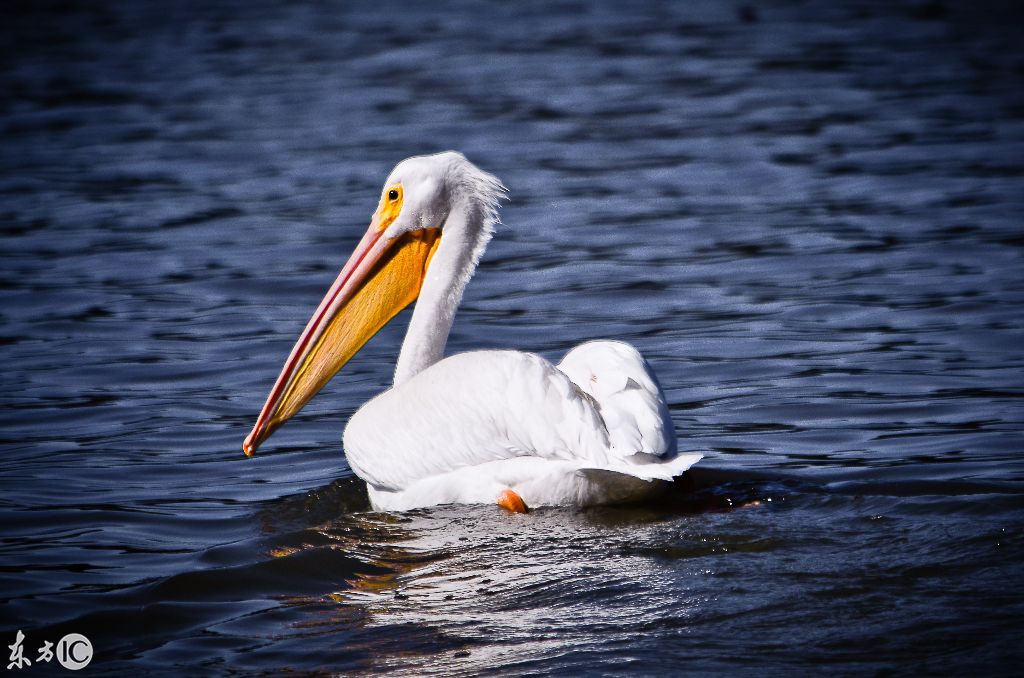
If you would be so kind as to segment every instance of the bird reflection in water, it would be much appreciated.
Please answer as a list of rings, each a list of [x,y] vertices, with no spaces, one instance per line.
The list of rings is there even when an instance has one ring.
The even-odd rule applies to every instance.
[[[715,539],[696,526],[689,535],[685,517],[759,506],[765,495],[762,487],[722,484],[695,488],[692,482],[682,482],[658,502],[632,506],[591,508],[546,508],[515,516],[492,506],[445,506],[400,513],[371,512],[367,504],[353,505],[351,498],[360,481],[346,478],[305,495],[283,501],[264,524],[278,530],[267,553],[285,558],[303,550],[339,551],[357,560],[347,572],[337,572],[332,590],[281,602],[318,610],[317,615],[306,614],[295,629],[299,634],[344,632],[347,652],[366,652],[368,662],[386,661],[390,669],[429,670],[418,660],[444,655],[446,671],[482,671],[488,664],[537,660],[569,649],[595,634],[629,636],[649,625],[676,624],[683,628],[704,602],[673,570],[658,565],[661,557],[694,557],[693,576],[709,576],[708,569],[695,558],[716,549]],[[664,552],[664,543],[690,542],[686,554]],[[380,652],[381,644],[401,636],[403,650]],[[331,517],[329,507],[341,510]],[[353,622],[360,630],[352,636]]]

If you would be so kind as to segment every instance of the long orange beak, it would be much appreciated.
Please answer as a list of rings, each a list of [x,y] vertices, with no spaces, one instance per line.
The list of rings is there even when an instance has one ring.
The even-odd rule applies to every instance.
[[[253,428],[242,445],[246,456],[252,456],[259,445],[281,425],[298,412],[360,349],[380,329],[418,296],[431,258],[440,240],[440,229],[432,228],[411,232],[392,239],[384,238],[385,229],[397,215],[382,201],[366,233],[302,332],[283,367]]]

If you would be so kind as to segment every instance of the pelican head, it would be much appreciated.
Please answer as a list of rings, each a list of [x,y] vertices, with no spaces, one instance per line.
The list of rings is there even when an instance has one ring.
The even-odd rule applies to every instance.
[[[419,324],[430,323],[436,326],[428,333],[433,343],[410,347],[411,326],[396,375],[424,367],[423,361],[439,358],[464,287],[482,253],[497,219],[497,205],[505,190],[496,178],[478,169],[459,153],[450,151],[433,155],[408,158],[397,165],[388,177],[368,229],[300,335],[282,369],[253,428],[242,445],[248,456],[275,430],[294,415],[350,360],[377,331],[417,298],[430,296],[431,312],[421,315]]]

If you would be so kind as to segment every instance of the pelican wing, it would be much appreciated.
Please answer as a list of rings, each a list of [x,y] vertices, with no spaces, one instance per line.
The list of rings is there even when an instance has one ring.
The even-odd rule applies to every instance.
[[[362,407],[351,419],[344,433],[345,452],[353,469],[373,486],[396,491],[421,478],[446,474],[457,469],[518,457],[535,457],[548,460],[587,460],[601,467],[609,463],[612,452],[608,434],[595,402],[552,364],[532,354],[513,351],[478,351],[454,355],[439,362],[394,389],[384,392]]]
[[[452,356],[421,372],[398,388],[385,392],[360,409],[350,421],[343,440],[351,467],[376,489],[395,492],[428,478],[440,478],[462,470],[520,458],[562,463],[557,468],[618,473],[645,480],[670,480],[699,459],[700,455],[675,455],[675,435],[660,389],[642,358],[631,346],[617,342],[592,342],[573,351],[563,363],[569,374],[536,355],[512,351],[479,351]],[[524,468],[525,459],[500,466],[506,471]]]
[[[628,458],[637,453],[662,458],[676,453],[676,438],[674,428],[663,393],[651,368],[638,351],[630,345],[619,341],[602,340],[587,342],[576,347],[565,356],[558,366],[580,389],[592,397],[599,405],[599,412],[609,434],[614,457]]]

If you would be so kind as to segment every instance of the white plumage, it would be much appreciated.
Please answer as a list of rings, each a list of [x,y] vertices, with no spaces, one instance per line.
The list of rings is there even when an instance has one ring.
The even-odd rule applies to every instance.
[[[352,469],[367,482],[372,503],[379,510],[401,510],[447,503],[493,503],[503,491],[512,490],[529,506],[569,504],[585,505],[637,501],[650,495],[701,458],[700,454],[677,454],[675,432],[661,389],[648,364],[632,346],[618,341],[592,341],[572,349],[557,367],[536,355],[514,351],[474,351],[442,359],[454,313],[497,220],[497,206],[504,190],[496,178],[479,170],[456,152],[403,160],[389,176],[370,232],[356,251],[300,339],[246,444],[247,453],[323,385],[302,383],[308,365],[328,364],[320,355],[334,323],[358,303],[374,303],[386,295],[376,291],[362,293],[352,278],[365,257],[429,228],[441,228],[438,242],[426,256],[418,299],[397,364],[394,386],[361,407],[346,425],[343,446]],[[369,276],[383,276],[384,260]],[[349,358],[330,364],[331,375]]]
[[[345,431],[344,446],[351,467],[368,485],[375,508],[397,510],[447,503],[491,503],[506,488],[517,492],[529,506],[569,504],[589,505],[642,499],[660,487],[653,480],[670,480],[701,458],[699,454],[675,456],[675,436],[656,383],[636,349],[618,342],[590,342],[568,354],[578,381],[540,357],[515,351],[477,351],[456,355],[441,361],[364,405],[351,419]],[[601,353],[602,362],[584,362],[587,353]]]

